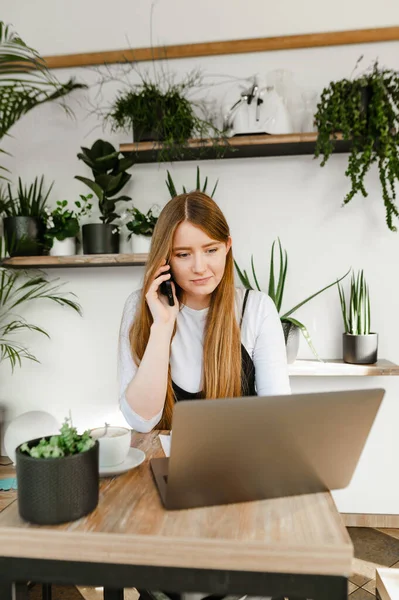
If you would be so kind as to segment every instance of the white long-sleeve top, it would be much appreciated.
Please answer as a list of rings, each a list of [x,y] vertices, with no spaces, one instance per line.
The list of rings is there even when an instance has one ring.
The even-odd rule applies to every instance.
[[[258,396],[290,394],[290,390],[284,338],[280,320],[274,303],[268,295],[262,292],[250,291],[241,328],[241,341],[255,365],[255,383]],[[203,344],[204,328],[208,309],[195,310],[183,305],[177,316],[177,329],[171,345],[171,355],[170,360],[172,380],[179,387],[189,392],[201,392],[203,361]],[[131,293],[124,306],[119,339],[118,358],[119,398],[121,411],[129,425],[136,431],[145,433],[151,431],[159,422],[162,416],[162,410],[151,419],[144,419],[131,408],[126,399],[126,389],[138,369],[132,357],[129,339],[129,331],[133,322],[142,290]],[[245,290],[236,288],[236,313],[238,322],[241,316]]]

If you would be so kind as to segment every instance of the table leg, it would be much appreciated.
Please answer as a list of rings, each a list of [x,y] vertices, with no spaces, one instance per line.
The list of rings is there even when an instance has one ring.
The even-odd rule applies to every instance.
[[[16,583],[14,584],[15,594],[15,600],[29,600],[29,587],[27,583]]]
[[[319,594],[312,599],[314,600],[347,600],[348,596],[348,582],[346,577],[332,577],[329,581],[324,590]]]
[[[124,592],[123,588],[117,588],[119,589],[104,587],[103,594],[103,596],[104,600],[124,600]]]
[[[52,588],[51,584],[43,583],[42,586],[42,600],[52,600]]]
[[[14,590],[15,588],[13,583],[1,581],[0,584],[0,596],[1,600],[14,600],[15,594],[14,595]]]

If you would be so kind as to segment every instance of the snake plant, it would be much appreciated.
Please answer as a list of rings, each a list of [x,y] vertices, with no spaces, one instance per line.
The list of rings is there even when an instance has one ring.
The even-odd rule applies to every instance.
[[[288,258],[287,251],[283,249],[279,238],[277,238],[279,259],[278,266],[275,263],[275,251],[276,239],[272,244],[269,275],[268,290],[268,294],[274,302],[279,313],[280,314],[283,300],[285,286],[288,267]],[[338,284],[348,275],[349,270],[345,275],[316,292],[299,303],[289,310],[280,315],[281,323],[289,323],[299,328],[316,358],[320,359],[314,347],[309,333],[305,325],[291,316],[296,311],[308,302],[329,288]],[[240,279],[245,288],[249,289],[253,289],[246,270],[241,270],[236,261],[234,261],[237,272]],[[252,254],[251,259],[251,268],[254,281],[257,289],[261,291],[256,273]]]
[[[369,289],[364,276],[363,269],[356,276],[352,273],[350,288],[350,298],[348,308],[346,305],[345,295],[341,285],[338,282],[338,288],[345,331],[345,333],[356,335],[366,335],[370,334],[370,308]]]
[[[206,177],[203,185],[201,185],[201,181],[200,168],[197,166],[196,180],[194,189],[197,191],[200,191],[205,194],[207,189],[208,181],[208,177]],[[167,177],[166,184],[171,197],[172,198],[178,195],[175,184],[169,171],[167,171]],[[218,184],[218,179],[209,197],[213,198],[217,188]],[[183,193],[187,193],[187,190],[185,186],[183,186]]]

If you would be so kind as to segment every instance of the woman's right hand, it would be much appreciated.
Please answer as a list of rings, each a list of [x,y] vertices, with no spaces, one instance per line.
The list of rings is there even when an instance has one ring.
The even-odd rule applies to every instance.
[[[160,292],[160,286],[164,281],[168,281],[171,277],[169,265],[164,264],[156,271],[154,277],[146,295],[146,300],[152,315],[154,324],[168,325],[173,326],[177,317],[179,310],[179,303],[176,297],[175,288],[173,281],[171,283],[175,303],[173,307],[169,306],[168,300],[166,296]]]

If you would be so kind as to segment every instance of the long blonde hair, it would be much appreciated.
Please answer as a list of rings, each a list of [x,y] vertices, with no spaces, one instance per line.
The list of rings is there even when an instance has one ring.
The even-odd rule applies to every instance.
[[[230,235],[228,224],[218,205],[207,195],[198,191],[178,195],[167,203],[161,213],[155,227],[145,273],[143,289],[136,315],[129,334],[132,354],[134,361],[138,366],[143,356],[150,336],[150,328],[153,321],[145,296],[157,270],[165,259],[170,260],[174,235],[179,224],[186,221],[201,229],[212,239],[227,243]],[[204,334],[203,365],[203,394],[205,399],[241,396],[241,354],[240,333],[236,318],[235,308],[234,265],[231,248],[227,253],[224,274],[219,284],[212,294]],[[157,427],[161,429],[171,429],[173,407],[175,401],[169,365],[167,392],[162,418]],[[181,302],[183,291],[176,285],[177,297]]]

